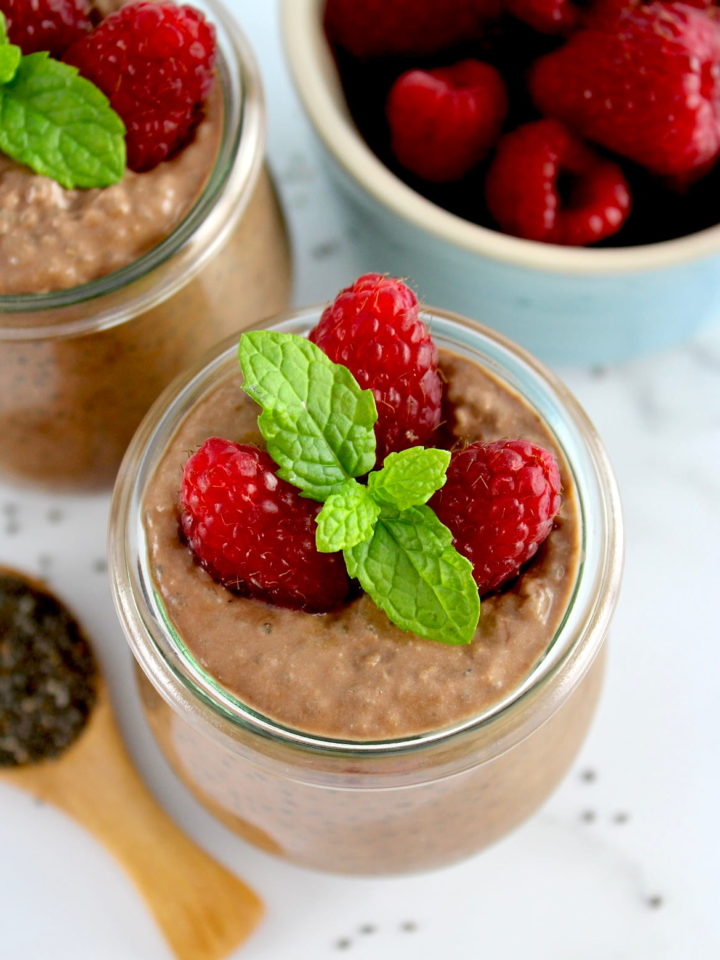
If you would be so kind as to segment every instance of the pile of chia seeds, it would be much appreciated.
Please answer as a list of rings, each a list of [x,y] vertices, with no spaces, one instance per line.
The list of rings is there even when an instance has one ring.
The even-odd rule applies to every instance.
[[[57,756],[71,744],[83,729],[96,699],[97,669],[92,651],[77,622],[60,601],[19,574],[0,569],[0,767],[18,766]]]

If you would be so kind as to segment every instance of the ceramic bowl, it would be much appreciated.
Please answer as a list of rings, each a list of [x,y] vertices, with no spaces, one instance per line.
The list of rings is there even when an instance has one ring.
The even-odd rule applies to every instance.
[[[324,161],[342,199],[363,270],[373,270],[406,276],[425,302],[436,303],[495,327],[549,363],[605,364],[622,361],[681,341],[707,322],[720,317],[720,226],[657,244],[612,249],[570,248],[519,239],[476,225],[442,209],[407,186],[373,154],[354,125],[343,96],[336,66],[322,27],[323,0],[282,0],[282,27],[289,64],[300,99],[321,144]]]

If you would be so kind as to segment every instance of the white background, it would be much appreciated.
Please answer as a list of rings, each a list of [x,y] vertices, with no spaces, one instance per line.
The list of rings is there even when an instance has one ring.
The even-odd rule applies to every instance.
[[[247,960],[324,960],[328,958],[499,960],[661,960],[720,957],[720,867],[718,737],[720,726],[718,608],[720,560],[720,330],[717,326],[683,347],[621,368],[561,371],[600,428],[618,473],[626,515],[628,547],[624,590],[614,628],[606,689],[592,734],[568,779],[539,815],[495,848],[457,867],[419,877],[377,880],[344,879],[302,871],[251,848],[213,821],[174,778],[143,725],[131,680],[129,656],[113,611],[103,561],[107,498],[66,498],[32,495],[0,484],[0,560],[43,574],[79,614],[97,644],[131,751],[148,782],[168,811],[201,844],[260,891],[268,907],[266,922],[238,954]],[[14,960],[170,960],[170,953],[132,886],[108,855],[80,828],[60,814],[0,784],[0,959]],[[264,77],[270,114],[270,159],[287,208],[296,247],[297,305],[326,300],[361,271],[328,186],[319,174],[308,132],[281,58],[274,3],[236,0],[233,4],[256,49]]]

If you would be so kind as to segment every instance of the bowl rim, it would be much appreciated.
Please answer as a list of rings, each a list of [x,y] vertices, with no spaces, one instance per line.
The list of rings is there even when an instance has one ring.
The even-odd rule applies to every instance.
[[[334,61],[323,30],[321,11],[324,0],[280,0],[280,20],[282,37],[295,89],[314,128],[328,152],[353,180],[392,214],[458,248],[508,265],[556,273],[602,275],[657,270],[720,254],[720,224],[677,239],[636,246],[598,249],[565,247],[516,238],[473,223],[449,212],[423,197],[392,173],[367,146],[352,121],[342,93]]]

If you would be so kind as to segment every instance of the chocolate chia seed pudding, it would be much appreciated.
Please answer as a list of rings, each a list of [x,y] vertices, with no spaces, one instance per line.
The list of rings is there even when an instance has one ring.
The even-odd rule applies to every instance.
[[[214,85],[190,144],[154,169],[140,174],[128,170],[119,184],[101,189],[67,190],[0,155],[0,427],[4,440],[0,456],[0,474],[57,489],[94,489],[111,483],[128,441],[150,404],[172,378],[217,340],[285,307],[289,296],[290,264],[286,229],[270,178],[263,166],[264,107],[253,57],[229,15],[211,0],[203,5],[219,36],[221,53]]]
[[[148,490],[145,513],[152,569],[171,621],[193,655],[210,674],[248,706],[282,724],[320,736],[339,739],[383,740],[414,735],[454,724],[481,713],[518,686],[544,652],[562,618],[577,577],[579,520],[571,479],[565,475],[563,503],[556,527],[528,569],[503,593],[486,597],[475,639],[469,646],[452,646],[417,638],[395,627],[366,594],[335,613],[311,615],[232,595],[199,567],[178,535],[178,480],[187,456],[211,436],[263,445],[257,426],[258,408],[241,389],[239,373],[224,380],[192,410],[174,436]],[[440,364],[458,438],[466,441],[524,437],[551,449],[554,441],[538,416],[517,396],[469,360],[443,352]]]
[[[210,436],[260,444],[256,407],[243,393],[232,347],[152,413],[133,442],[117,485],[111,526],[114,585],[119,612],[140,668],[138,675],[147,716],[162,749],[188,787],[224,823],[256,845],[309,867],[355,874],[396,873],[431,868],[462,858],[496,840],[535,811],[562,778],[587,732],[602,680],[602,644],[615,601],[620,569],[620,532],[614,483],[594,434],[569,394],[549,403],[561,387],[493,334],[468,321],[434,312],[430,322],[440,353],[453,431],[461,441],[521,436],[555,450],[562,465],[564,500],[554,531],[522,574],[501,593],[484,598],[479,627],[470,645],[455,647],[415,637],[396,628],[364,594],[334,613],[312,615],[238,597],[213,581],[196,563],[178,533],[178,493],[183,463]],[[275,329],[303,333],[317,321],[317,312],[282,321]]]

